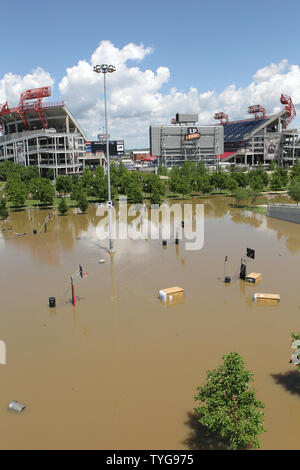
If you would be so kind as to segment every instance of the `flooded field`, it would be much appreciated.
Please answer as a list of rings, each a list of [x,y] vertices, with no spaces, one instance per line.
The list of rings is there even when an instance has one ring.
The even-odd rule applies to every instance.
[[[62,217],[53,212],[45,234],[42,223],[49,211],[35,209],[11,213],[9,221],[1,224],[0,247],[1,273],[1,300],[0,339],[5,341],[7,350],[6,365],[0,365],[0,449],[98,448],[103,449],[200,449],[215,445],[200,434],[193,418],[194,396],[198,384],[204,381],[207,369],[217,367],[222,361],[222,354],[238,351],[254,374],[257,397],[265,403],[265,432],[261,437],[262,449],[299,449],[300,395],[300,375],[289,362],[291,355],[290,332],[300,331],[300,291],[299,286],[300,226],[232,207],[230,198],[216,197],[192,201],[205,204],[204,247],[197,251],[186,251],[182,240],[177,246],[172,240],[163,248],[160,240],[123,240],[115,243],[116,251],[111,258],[96,235],[97,218],[95,205],[85,214],[77,214],[75,210]],[[256,259],[248,263],[248,271],[262,272],[263,278],[257,286],[238,280],[240,261],[247,247],[256,249]],[[159,289],[178,285],[185,289],[184,302],[169,307],[157,298]],[[79,262],[89,275],[76,285],[77,302],[75,309],[71,304],[70,276],[78,269]],[[275,306],[256,304],[252,299],[255,292],[272,292],[281,294],[281,302]],[[15,413],[6,409],[11,399],[26,404],[25,412]],[[233,276],[231,284],[224,285],[224,256],[228,256],[227,275]],[[50,309],[47,302],[50,296],[56,297],[56,308]],[[268,198],[275,202],[287,201],[286,195]],[[98,264],[103,257],[105,264]],[[34,228],[40,233],[32,234]]]

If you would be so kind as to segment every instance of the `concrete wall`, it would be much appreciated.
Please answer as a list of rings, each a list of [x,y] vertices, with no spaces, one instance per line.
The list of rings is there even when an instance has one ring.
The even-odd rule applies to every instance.
[[[295,205],[283,204],[275,204],[273,205],[269,204],[268,206],[268,210],[267,214],[270,218],[271,217],[295,223],[300,224],[300,206]]]

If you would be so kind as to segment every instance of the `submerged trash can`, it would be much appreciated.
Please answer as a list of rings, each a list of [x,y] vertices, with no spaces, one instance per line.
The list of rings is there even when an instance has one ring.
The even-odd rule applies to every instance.
[[[225,283],[230,283],[231,281],[231,280],[230,276],[226,276],[225,279]]]
[[[167,246],[167,240],[163,240],[162,243],[163,246]]]
[[[15,400],[11,402],[8,407],[9,409],[19,412],[23,411],[25,408],[25,406],[24,405],[20,403]]]
[[[54,308],[56,305],[56,301],[55,297],[49,297],[49,306],[50,308]]]

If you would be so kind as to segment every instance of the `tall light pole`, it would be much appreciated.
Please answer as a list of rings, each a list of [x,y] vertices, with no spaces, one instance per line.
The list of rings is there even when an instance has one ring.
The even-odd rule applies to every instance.
[[[112,206],[111,195],[110,172],[110,167],[109,144],[108,132],[107,115],[107,110],[106,87],[106,74],[116,71],[116,67],[114,65],[100,64],[102,65],[97,65],[93,67],[94,72],[99,73],[104,73],[104,91],[105,113],[105,117],[106,139],[106,151],[107,165],[108,187],[108,201],[107,201],[109,221],[109,244],[110,252],[114,251],[113,250],[112,226],[112,216],[111,212]]]

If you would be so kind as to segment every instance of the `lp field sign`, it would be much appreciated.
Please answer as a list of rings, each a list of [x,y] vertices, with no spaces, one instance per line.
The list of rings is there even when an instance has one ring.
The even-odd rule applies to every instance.
[[[197,127],[188,127],[187,129],[187,133],[185,137],[185,140],[191,140],[198,139],[200,138],[200,134]]]

